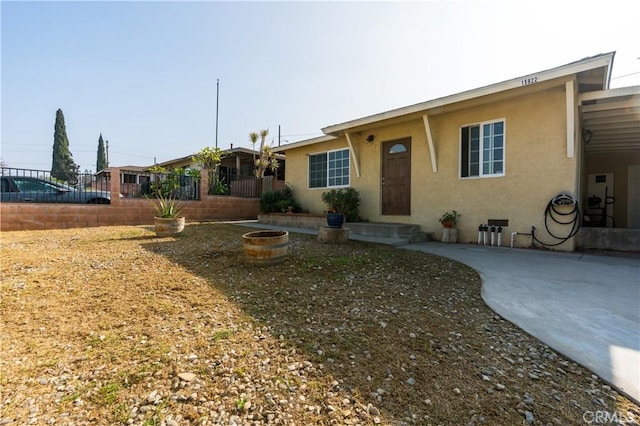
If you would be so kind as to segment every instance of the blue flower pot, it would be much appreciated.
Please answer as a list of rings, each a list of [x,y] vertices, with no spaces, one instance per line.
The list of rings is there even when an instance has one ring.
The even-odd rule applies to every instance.
[[[329,227],[336,228],[340,228],[343,226],[344,220],[344,215],[343,215],[339,213],[327,213],[327,224]]]

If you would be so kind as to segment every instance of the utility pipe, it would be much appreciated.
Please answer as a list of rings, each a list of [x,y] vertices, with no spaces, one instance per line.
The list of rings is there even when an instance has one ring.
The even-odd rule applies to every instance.
[[[527,235],[532,236],[532,246],[533,244],[533,234],[535,230],[535,226],[532,226],[531,229],[531,233],[513,232],[511,234],[511,248],[515,247],[514,246],[514,241],[516,236],[519,235]]]

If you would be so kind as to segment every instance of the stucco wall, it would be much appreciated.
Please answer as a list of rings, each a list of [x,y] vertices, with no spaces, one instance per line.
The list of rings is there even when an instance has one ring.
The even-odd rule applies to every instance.
[[[576,195],[576,158],[567,158],[565,82],[558,82],[557,86],[519,96],[507,97],[481,105],[457,105],[455,111],[430,116],[430,124],[437,158],[438,172],[433,174],[423,121],[420,115],[409,121],[386,122],[360,129],[350,134],[356,155],[360,162],[361,177],[357,177],[352,157],[351,168],[351,186],[359,191],[362,199],[361,216],[372,221],[411,223],[420,225],[424,231],[440,233],[442,228],[437,219],[446,211],[454,209],[462,214],[458,227],[459,241],[476,241],[478,225],[490,219],[509,219],[509,226],[505,230],[503,243],[508,244],[511,231],[530,232],[531,226],[536,226],[540,239],[545,239],[543,215],[548,202],[559,191],[568,191]],[[496,119],[505,119],[505,177],[459,179],[460,126]],[[380,195],[381,147],[382,142],[411,136],[412,144],[412,164],[411,216],[381,216]],[[308,189],[308,154],[347,147],[346,139],[341,138],[321,145],[317,144],[287,151],[287,181],[293,188],[297,200],[312,213],[320,213],[326,209],[319,196],[327,189]],[[516,246],[528,246],[531,237],[516,238]],[[570,241],[557,248],[565,250],[573,250],[573,242]],[[373,143],[367,143],[365,139],[370,134],[376,135]],[[554,230],[561,235],[566,227]]]

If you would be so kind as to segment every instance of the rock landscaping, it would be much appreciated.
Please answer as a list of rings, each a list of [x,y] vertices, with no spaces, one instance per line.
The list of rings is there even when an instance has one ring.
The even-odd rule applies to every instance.
[[[248,228],[226,224],[190,223],[179,237],[157,238],[151,226],[2,232],[0,326],[0,425],[370,425],[559,425],[595,423],[596,415],[614,417],[619,424],[639,424],[640,408],[587,370],[549,348],[491,311],[480,298],[480,279],[474,270],[453,261],[422,253],[355,241],[339,245],[319,244],[314,236],[291,234],[288,258],[276,266],[257,266],[245,261],[241,238]]]

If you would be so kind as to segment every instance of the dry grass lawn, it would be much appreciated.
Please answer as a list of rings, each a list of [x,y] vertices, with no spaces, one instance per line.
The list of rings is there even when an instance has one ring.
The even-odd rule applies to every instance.
[[[275,267],[255,267],[244,260],[240,236],[251,229],[227,224],[193,223],[177,238],[156,238],[151,227],[118,227],[1,233],[0,424],[77,425],[237,425],[381,424],[458,425],[583,424],[599,411],[638,421],[640,408],[618,394],[590,372],[562,356],[492,312],[481,300],[479,276],[471,269],[453,261],[426,254],[353,241],[341,246],[320,245],[312,236],[291,234],[288,260]]]

